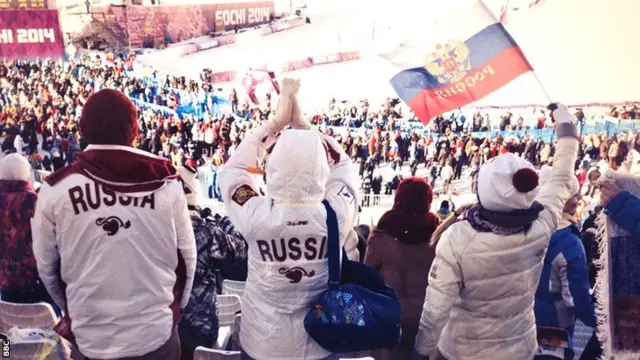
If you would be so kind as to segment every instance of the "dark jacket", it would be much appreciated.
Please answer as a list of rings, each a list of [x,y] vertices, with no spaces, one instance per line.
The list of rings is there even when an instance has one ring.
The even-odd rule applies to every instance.
[[[430,238],[438,223],[434,215],[430,214],[433,221],[429,227],[430,231],[422,231],[422,238],[419,242],[414,238],[408,239],[393,236],[379,227],[374,229],[368,238],[366,253],[364,262],[378,270],[385,282],[396,290],[401,299],[402,309],[401,319],[402,335],[401,343],[392,349],[382,349],[371,353],[376,360],[395,359],[410,359],[418,328],[428,283],[428,274],[432,263],[435,257],[435,248],[429,245]]]
[[[40,280],[38,275],[36,263],[32,248],[31,226],[30,221],[34,213],[37,197],[36,193],[32,192],[29,183],[25,181],[0,180],[0,252],[1,256],[0,273],[0,288],[4,292],[25,292],[37,286]]]

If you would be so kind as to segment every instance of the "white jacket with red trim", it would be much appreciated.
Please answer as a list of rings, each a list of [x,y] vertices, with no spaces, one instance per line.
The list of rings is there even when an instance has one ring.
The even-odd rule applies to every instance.
[[[325,136],[314,130],[288,130],[281,135],[267,160],[266,171],[267,195],[259,197],[253,175],[247,169],[260,163],[275,139],[269,136],[263,127],[245,138],[221,171],[219,181],[228,216],[249,244],[248,277],[242,304],[242,324],[240,338],[244,351],[257,360],[322,359],[330,354],[309,337],[303,326],[304,317],[321,294],[328,289],[327,234],[326,211],[321,201],[327,199],[336,213],[339,221],[340,241],[343,246],[356,221],[358,200],[354,165],[335,140]]]
[[[52,186],[44,182],[41,188],[32,225],[33,247],[40,277],[54,300],[62,309],[67,308],[78,346],[83,355],[96,359],[109,359],[139,356],[156,350],[168,340],[174,326],[174,312],[186,305],[192,285],[196,259],[195,240],[182,184],[176,180],[170,180],[153,192],[119,194],[106,188],[84,175],[73,173]],[[177,280],[178,249],[186,265],[186,283],[180,304],[175,303],[173,290]],[[147,156],[153,155],[129,147],[97,145],[90,145],[86,150],[115,149],[129,151]]]

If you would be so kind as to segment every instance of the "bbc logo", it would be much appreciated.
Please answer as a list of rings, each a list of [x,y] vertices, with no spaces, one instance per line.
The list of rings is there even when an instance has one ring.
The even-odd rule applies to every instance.
[[[11,351],[10,350],[10,340],[5,339],[3,340],[2,341],[2,358],[10,358]]]

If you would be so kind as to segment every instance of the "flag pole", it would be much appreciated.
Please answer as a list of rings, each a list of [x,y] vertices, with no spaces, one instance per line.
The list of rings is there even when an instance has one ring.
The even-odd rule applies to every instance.
[[[545,96],[549,104],[553,102],[548,92],[540,80],[537,74],[533,69],[532,71],[531,71],[535,79],[539,85]]]
[[[495,19],[495,15],[493,13],[489,8],[483,1],[479,1],[484,8],[488,14],[492,14],[496,22],[502,23],[503,27],[504,26],[508,16],[509,8],[510,4],[510,0],[506,0],[506,4],[502,6],[500,17],[497,19]],[[530,63],[529,66],[534,77],[537,82],[542,90],[548,102],[551,103],[552,101],[547,90],[543,85],[534,69],[533,68]],[[523,57],[529,62],[521,47],[520,49]]]

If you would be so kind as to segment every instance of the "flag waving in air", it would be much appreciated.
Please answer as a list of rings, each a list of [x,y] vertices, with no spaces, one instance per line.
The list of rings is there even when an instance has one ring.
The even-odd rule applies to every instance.
[[[256,94],[257,90],[259,89],[266,93],[273,93],[280,94],[280,89],[273,72],[258,70],[248,70],[243,78],[242,83],[249,97],[254,104],[259,104],[259,100]]]
[[[506,4],[502,6],[500,14],[500,22],[506,25],[510,14],[517,11],[520,12],[519,10],[523,9],[530,10],[536,9],[542,6],[545,0],[506,0]]]
[[[425,41],[420,41],[419,45],[413,45],[387,59],[406,68],[391,79],[391,84],[399,96],[414,112],[425,125],[433,118],[443,113],[459,108],[482,98],[502,87],[532,68],[516,43],[503,26],[480,0],[457,8],[438,20],[429,31],[425,31]]]

